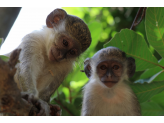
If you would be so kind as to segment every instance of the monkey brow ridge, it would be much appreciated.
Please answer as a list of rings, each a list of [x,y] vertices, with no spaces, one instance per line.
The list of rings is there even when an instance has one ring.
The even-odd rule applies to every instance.
[[[126,59],[125,58],[123,55],[123,52],[118,49],[114,48],[109,48],[107,49],[106,49],[100,53],[99,58],[101,59],[105,57],[106,59],[106,57],[110,57],[114,58],[114,57],[118,58],[122,60]]]

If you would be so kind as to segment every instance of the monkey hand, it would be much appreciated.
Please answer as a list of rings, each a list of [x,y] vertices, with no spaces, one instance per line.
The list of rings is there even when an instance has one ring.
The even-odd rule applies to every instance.
[[[30,94],[25,92],[21,92],[21,94],[22,98],[29,102],[29,103],[34,105],[39,111],[38,113],[37,111],[37,116],[49,116],[50,114],[50,107],[47,102],[44,101],[35,97],[33,94]]]
[[[62,111],[60,107],[57,105],[48,104],[50,105],[50,115],[53,116],[61,116]]]

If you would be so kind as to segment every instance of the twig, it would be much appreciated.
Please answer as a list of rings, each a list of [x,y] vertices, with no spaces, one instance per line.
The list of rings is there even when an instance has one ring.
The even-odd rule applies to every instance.
[[[146,8],[147,7],[140,7],[135,18],[131,27],[130,30],[133,30],[134,28],[135,27],[142,21],[145,16]],[[139,22],[138,19],[141,14],[141,16]],[[142,12],[142,16],[141,13],[141,11]]]
[[[57,88],[57,97],[59,101],[59,93]]]
[[[71,116],[75,116],[63,105],[60,101],[60,100],[53,99],[58,103],[58,104],[64,108],[64,110],[66,110]]]
[[[68,87],[69,91],[69,100],[71,104],[72,102],[72,97],[71,94],[72,96],[71,91],[70,87]]]

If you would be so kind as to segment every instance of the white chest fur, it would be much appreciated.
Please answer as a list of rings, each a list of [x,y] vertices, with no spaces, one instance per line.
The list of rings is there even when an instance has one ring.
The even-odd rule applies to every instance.
[[[111,89],[102,87],[101,85],[95,82],[89,82],[84,88],[84,96],[83,105],[85,102],[85,104],[82,109],[83,110],[83,114],[81,115],[90,115],[97,116],[95,115],[102,116],[119,116],[126,115],[130,116],[131,115],[136,115],[131,113],[133,109],[133,106],[132,101],[128,101],[133,99],[130,98],[134,98],[133,95],[134,97],[132,90],[125,84],[119,84],[114,88]]]

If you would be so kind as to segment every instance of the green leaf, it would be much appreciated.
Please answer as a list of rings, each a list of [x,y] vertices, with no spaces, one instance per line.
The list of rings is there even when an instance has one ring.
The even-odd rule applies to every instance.
[[[164,111],[157,103],[151,102],[145,102],[141,104],[141,112],[142,116],[163,116],[164,115]]]
[[[80,18],[83,18],[85,14],[86,13],[81,12],[81,9],[83,8],[79,7],[62,7],[68,14],[76,16]]]
[[[60,106],[62,110],[62,116],[71,116],[71,115],[75,116],[79,116],[80,114],[80,109],[77,109],[75,105],[71,104],[72,103],[65,102],[65,100],[60,100],[60,103],[63,105],[60,105]],[[59,104],[58,103],[58,105],[59,105]]]
[[[151,101],[157,103],[164,109],[164,97],[163,99],[164,95],[164,91],[156,95],[154,95],[151,99]]]
[[[82,103],[82,99],[83,98],[79,97],[75,99],[74,104],[78,109],[80,107],[81,109]]]
[[[2,60],[7,62],[9,59],[7,56],[1,55],[0,56],[0,57]]]
[[[159,72],[161,71],[161,73],[153,80],[156,81],[160,81],[164,80],[164,72],[162,72],[163,69],[161,67],[157,66],[158,67],[151,68],[145,71],[140,77],[140,79],[145,79],[149,78],[153,76]],[[161,59],[159,62],[160,65],[164,66],[164,59]]]
[[[164,16],[164,8],[162,7],[149,7],[151,8],[147,8],[146,15],[145,26],[146,30],[147,38],[149,42],[160,55],[164,58],[164,22],[163,24]]]
[[[4,39],[2,38],[0,38],[0,49],[2,45],[4,43]]]
[[[163,74],[163,70],[161,70],[161,71],[153,75],[151,75],[153,76],[148,79],[140,79],[134,82],[136,83],[140,82],[138,83],[144,83],[145,82],[150,83],[154,81],[162,72]]]
[[[158,64],[157,60],[149,50],[147,45],[143,37],[140,35],[131,30],[127,29],[124,29],[120,31],[122,32],[117,33],[111,41],[106,44],[105,43],[105,47],[112,46],[118,47],[120,50],[124,51],[127,55],[132,57],[135,58],[136,64],[136,71],[143,71],[143,70],[157,66],[158,66]]]
[[[130,85],[132,89],[136,95],[140,103],[144,102],[148,100],[153,96],[163,91],[164,89],[164,82],[162,81],[158,81],[160,82],[154,82],[149,84],[147,83],[142,84],[138,83],[136,84],[132,84]]]
[[[88,25],[88,26],[91,33],[92,41],[90,46],[89,49],[94,49],[97,44],[100,37],[101,32],[102,30],[102,26],[100,22],[95,21],[91,23]]]

